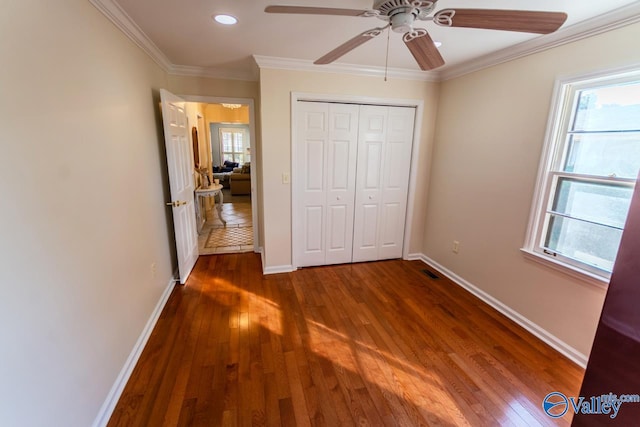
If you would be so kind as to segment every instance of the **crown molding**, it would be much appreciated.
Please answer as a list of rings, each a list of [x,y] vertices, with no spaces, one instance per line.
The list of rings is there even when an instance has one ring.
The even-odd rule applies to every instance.
[[[113,0],[89,0],[92,4],[110,20],[119,29],[131,40],[146,53],[163,69],[168,73],[173,65],[160,49],[152,42],[125,11],[121,8],[119,4]]]
[[[385,68],[376,66],[367,66],[351,64],[335,63],[324,65],[315,65],[312,61],[287,58],[253,55],[255,61],[260,69],[278,69],[298,71],[305,71],[329,73],[348,74],[371,77],[385,77]],[[440,80],[436,73],[396,68],[389,68],[386,73],[388,77],[398,79],[436,82]]]
[[[559,31],[521,43],[463,63],[440,71],[441,80],[448,80],[493,66],[580,40],[640,22],[640,1],[591,19],[577,23]]]
[[[147,36],[133,20],[121,7],[115,0],[88,0],[101,12],[120,30],[159,65],[166,73],[174,75],[193,76],[232,80],[258,81],[258,71],[254,69],[249,71],[234,71],[193,66],[186,66],[173,64],[167,57]]]

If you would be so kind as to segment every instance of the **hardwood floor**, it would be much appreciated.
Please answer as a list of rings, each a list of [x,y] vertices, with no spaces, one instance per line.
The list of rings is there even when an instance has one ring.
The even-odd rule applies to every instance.
[[[303,269],[293,273],[262,277],[259,255],[253,254],[201,256],[187,284],[174,290],[110,420],[109,426],[183,426],[254,425],[285,426],[392,425],[405,426],[432,425],[456,426],[515,425],[569,425],[571,410],[562,419],[552,420],[541,409],[542,398],[554,390],[577,397],[583,375],[583,370],[470,294],[443,278],[434,281],[422,272],[425,264],[400,260]]]

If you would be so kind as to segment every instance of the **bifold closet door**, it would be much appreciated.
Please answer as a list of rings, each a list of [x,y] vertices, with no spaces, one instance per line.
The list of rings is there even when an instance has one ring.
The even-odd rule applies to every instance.
[[[294,237],[297,241],[296,260],[297,266],[325,265],[351,262],[352,256],[356,162],[359,106],[355,105],[306,102],[298,102],[298,110],[296,148],[296,181],[297,208],[294,212]]]
[[[361,106],[359,121],[359,133],[356,186],[355,215],[353,241],[353,262],[398,258],[402,257],[412,146],[414,127],[415,108],[405,107]]]

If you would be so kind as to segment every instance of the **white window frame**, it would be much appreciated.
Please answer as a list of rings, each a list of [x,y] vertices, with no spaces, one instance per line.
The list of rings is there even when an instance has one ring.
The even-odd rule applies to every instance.
[[[553,200],[552,193],[555,189],[554,181],[561,177],[589,178],[601,182],[623,183],[633,187],[636,179],[625,179],[613,177],[593,177],[585,175],[562,172],[559,166],[563,163],[569,128],[576,110],[577,96],[578,91],[598,86],[618,84],[640,80],[640,66],[636,65],[632,67],[558,79],[555,84],[542,154],[539,167],[525,243],[521,251],[529,258],[589,283],[607,287],[611,273],[561,255],[548,252],[542,247],[547,228],[546,214]]]
[[[245,147],[249,146],[248,139],[247,141],[248,136],[245,128],[219,128],[219,136],[221,155],[221,160],[225,158],[225,154],[229,154],[234,162],[240,163],[241,166],[246,160]],[[226,132],[232,134],[232,152],[224,151],[223,133]],[[241,134],[243,139],[242,143],[242,147],[241,151],[235,151],[235,134]],[[237,156],[242,156],[242,162],[239,162],[236,160]]]

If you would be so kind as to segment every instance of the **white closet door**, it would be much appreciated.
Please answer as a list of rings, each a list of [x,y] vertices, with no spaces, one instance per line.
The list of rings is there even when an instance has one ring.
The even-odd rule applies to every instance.
[[[355,207],[355,222],[353,244],[353,262],[397,258],[402,257],[411,154],[413,135],[415,109],[402,107],[362,106],[360,114]]]
[[[386,259],[401,258],[403,250],[410,169],[414,128],[415,109],[404,107],[389,107],[388,112],[387,138],[385,147],[382,185],[381,220],[378,227],[379,237],[378,243],[379,247],[378,259]]]
[[[326,255],[325,264],[352,263],[353,232],[356,180],[356,166],[357,154],[359,106],[346,104],[329,104],[329,128],[327,174],[327,218]]]
[[[355,188],[355,166],[357,145],[358,119],[358,106],[339,104],[300,102],[298,106],[298,134],[296,144],[296,159],[297,170],[295,190],[298,198],[294,221],[294,237],[297,243],[297,255],[296,262],[299,267],[351,262],[353,221]]]

